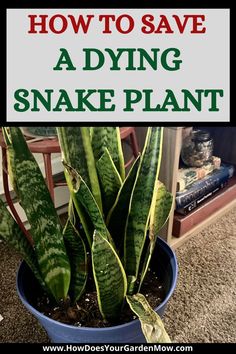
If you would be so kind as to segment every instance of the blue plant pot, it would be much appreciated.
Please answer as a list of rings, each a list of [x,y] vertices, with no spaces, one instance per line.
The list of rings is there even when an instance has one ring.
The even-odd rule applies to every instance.
[[[100,328],[78,327],[64,324],[51,319],[44,315],[34,308],[34,289],[37,289],[36,281],[32,273],[26,263],[22,262],[19,268],[17,276],[17,288],[18,294],[22,302],[25,306],[38,320],[47,332],[50,339],[53,343],[137,343],[145,343],[145,339],[142,333],[139,320],[134,320],[128,323],[107,328]],[[162,281],[164,285],[166,296],[163,302],[155,309],[160,316],[163,316],[167,304],[175,288],[177,279],[178,267],[176,257],[173,251],[163,240],[159,238],[152,259],[151,268],[155,271]]]

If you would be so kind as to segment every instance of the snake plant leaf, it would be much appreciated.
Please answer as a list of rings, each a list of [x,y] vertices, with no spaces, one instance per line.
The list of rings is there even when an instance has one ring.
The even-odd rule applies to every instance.
[[[169,336],[166,331],[163,323],[160,317],[150,306],[146,299],[142,294],[138,293],[138,294],[132,296],[128,295],[126,297],[128,303],[131,309],[139,318],[141,323],[141,327],[144,335],[146,339],[147,343],[171,343]]]
[[[76,223],[76,216],[74,208],[73,200],[72,197],[70,197],[68,207],[68,217],[70,221],[73,224],[71,225],[75,225]]]
[[[136,176],[140,160],[140,155],[135,161],[130,170],[125,180],[122,185],[121,189],[120,189],[115,202],[113,206],[108,215],[107,220],[108,229],[116,246],[119,251],[120,256],[124,256],[123,255],[124,235],[126,222],[129,208],[129,203]]]
[[[69,291],[70,296],[73,303],[78,301],[84,290],[86,284],[87,278],[87,257],[86,248],[84,243],[79,233],[73,225],[69,219],[68,220],[63,231],[65,245],[66,247],[67,253],[69,257],[71,269],[71,279]]]
[[[124,263],[126,272],[128,279],[132,279],[132,283],[135,276],[137,280],[141,257],[146,237],[148,227],[149,219],[154,187],[157,179],[160,167],[162,146],[163,129],[159,127],[148,128],[147,135],[143,152],[142,152],[140,164],[138,169],[137,176],[130,200],[128,219],[126,225],[124,245]],[[130,291],[134,291],[135,289],[130,289]]]
[[[82,177],[91,190],[96,201],[101,211],[102,211],[102,201],[100,187],[98,178],[96,170],[95,161],[92,148],[90,135],[90,131],[88,127],[58,127],[57,130],[60,145],[62,153],[62,157],[65,163],[75,169]]]
[[[68,188],[70,192],[71,199],[73,203],[70,202],[69,207],[68,213],[70,219],[73,224],[75,223],[76,219],[75,210],[77,214],[82,225],[88,243],[91,249],[92,244],[92,240],[93,236],[94,228],[93,224],[86,210],[77,197],[75,191],[76,193],[76,181],[74,177],[77,173],[77,172],[63,162],[65,167],[64,172]]]
[[[103,209],[105,218],[113,205],[115,201],[120,188],[122,184],[121,178],[116,168],[109,152],[106,147],[102,156],[96,163],[97,170],[100,182],[102,193]]]
[[[62,229],[59,219],[41,171],[24,138],[20,129],[16,127],[9,128],[11,142],[13,151],[13,160],[15,176],[17,183],[18,191],[22,206],[27,216],[31,229],[31,233],[34,243],[40,271],[43,279],[57,301],[66,298],[69,287],[70,279],[70,267],[64,244]]]
[[[153,200],[151,208],[150,217],[150,222],[149,239],[153,246],[155,245],[157,236],[159,232],[163,227],[168,219],[173,206],[173,195],[169,192],[167,190],[164,184],[159,181],[157,181],[155,188],[155,190],[153,196]]]
[[[9,245],[18,253],[19,253],[26,262],[31,269],[36,278],[39,282],[42,288],[46,289],[46,285],[41,276],[38,266],[35,253],[32,247],[24,234],[10,213],[7,209],[4,203],[0,197],[0,238],[2,239]]]
[[[122,148],[120,135],[120,131],[119,127],[110,127],[93,127],[91,131],[92,142],[92,146],[95,159],[97,161],[102,157],[106,147],[109,151],[112,159],[116,167],[120,174],[122,180],[124,180],[125,176],[124,158]]]
[[[9,134],[6,127],[2,127],[2,131],[7,149],[7,165],[8,173],[11,185],[13,188],[19,201],[20,203],[18,190],[17,186],[17,182],[15,178],[15,174],[13,160],[13,151],[10,139]]]
[[[93,233],[95,229],[99,232],[110,242],[112,242],[112,240],[100,210],[96,202],[96,201],[87,185],[81,176],[77,172],[77,171],[70,167],[66,165],[67,171],[71,179],[71,184],[73,188],[75,202],[75,206],[77,209],[77,203],[83,206],[84,210],[92,223],[93,227]],[[89,244],[92,245],[91,239],[89,239]],[[91,232],[91,229],[88,231]]]
[[[104,318],[111,321],[116,319],[120,314],[123,306],[127,288],[127,282],[125,272],[121,262],[116,252],[110,243],[99,232],[95,230],[93,239],[92,252],[92,261],[93,271],[96,287],[100,312]]]
[[[90,138],[92,142],[93,132],[93,127],[89,127],[90,134]]]
[[[168,192],[164,184],[159,181],[157,181],[153,195],[153,199],[151,207],[150,216],[149,238],[150,242],[147,251],[143,265],[139,287],[140,290],[142,283],[144,279],[150,263],[151,259],[155,246],[159,232],[165,224],[169,217],[169,215],[173,206],[173,195]]]

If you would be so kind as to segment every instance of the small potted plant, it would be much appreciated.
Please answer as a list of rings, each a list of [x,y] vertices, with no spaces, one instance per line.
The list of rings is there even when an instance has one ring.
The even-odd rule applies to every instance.
[[[119,342],[166,342],[170,341],[159,315],[163,314],[166,304],[174,289],[177,275],[177,266],[174,253],[166,243],[156,236],[168,218],[173,202],[172,196],[158,179],[161,157],[163,129],[158,127],[148,128],[145,145],[141,154],[134,163],[129,173],[125,176],[124,160],[118,127],[58,127],[57,131],[62,153],[62,160],[65,167],[65,175],[71,197],[68,209],[68,219],[63,229],[38,165],[28,147],[19,127],[2,128],[7,147],[9,172],[12,184],[21,205],[26,213],[32,237],[32,243],[27,239],[0,199],[0,237],[14,247],[22,256],[24,260],[19,269],[17,279],[18,293],[25,306],[35,315],[46,330],[53,342],[76,342],[80,343]],[[151,280],[154,302],[151,307],[142,292],[148,276]],[[165,294],[158,305],[156,274],[163,283]],[[87,305],[90,301],[95,303]]]

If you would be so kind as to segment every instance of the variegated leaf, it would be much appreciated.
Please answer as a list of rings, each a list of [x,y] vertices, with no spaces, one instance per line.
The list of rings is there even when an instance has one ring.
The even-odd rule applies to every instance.
[[[106,126],[108,127],[93,127],[91,131],[93,152],[96,160],[97,161],[100,159],[104,152],[105,148],[107,148],[115,165],[121,176],[122,180],[124,180],[125,176],[124,158],[122,148],[120,135],[120,131],[119,127],[112,127]]]
[[[76,220],[76,216],[78,216],[80,222],[83,228],[83,230],[87,239],[87,241],[90,247],[92,246],[92,240],[94,229],[93,223],[92,222],[86,210],[79,200],[76,196],[76,181],[75,181],[73,176],[78,174],[77,173],[77,172],[69,166],[64,163],[65,167],[64,171],[66,180],[70,194],[72,202],[70,202],[69,209],[69,217],[73,224],[74,224],[75,220]],[[77,215],[75,214],[76,211]]]
[[[71,183],[73,190],[74,196],[73,194],[75,208],[77,209],[77,204],[81,205],[84,209],[84,214],[86,213],[90,220],[93,225],[93,233],[95,229],[99,232],[110,242],[112,242],[111,237],[107,228],[104,220],[100,210],[90,190],[85,182],[82,178],[74,169],[69,166],[66,166],[67,172],[70,177]],[[89,239],[89,244],[92,245],[91,239]],[[89,233],[92,231],[89,229]]]
[[[143,249],[146,238],[149,220],[152,198],[155,184],[158,177],[161,159],[162,143],[163,129],[158,127],[153,127],[148,129],[145,145],[143,150],[135,184],[132,193],[129,208],[129,212],[126,227],[125,234],[124,263],[126,272],[128,279],[128,283],[132,278],[132,284],[134,279],[137,279]],[[133,287],[128,290],[131,295],[135,288]]]
[[[140,155],[134,163],[120,189],[115,202],[113,206],[108,215],[107,220],[108,229],[116,246],[119,251],[120,256],[123,256],[123,252],[125,227],[129,208],[129,204],[131,195],[136,177],[139,164],[140,160]]]
[[[12,161],[14,168],[15,177],[22,206],[26,214],[31,227],[31,232],[34,242],[40,271],[45,282],[57,301],[67,296],[70,280],[70,267],[64,244],[62,230],[59,219],[43,176],[38,165],[28,147],[20,129],[16,127],[10,127],[9,130],[13,153]]]
[[[0,237],[17,252],[19,253],[29,266],[42,287],[46,290],[46,286],[40,274],[36,256],[34,251],[32,247],[24,234],[10,213],[7,209],[4,203],[0,197]]]
[[[150,214],[149,240],[150,240],[145,259],[143,265],[141,273],[141,278],[139,286],[139,289],[141,289],[142,284],[149,266],[151,259],[155,246],[159,232],[165,224],[169,217],[173,204],[173,195],[167,191],[165,185],[159,181],[157,181],[154,192],[153,197]]]
[[[131,296],[126,296],[127,301],[130,307],[134,313],[138,316],[141,323],[141,327],[144,335],[146,339],[147,343],[171,343],[169,336],[166,331],[163,323],[160,317],[150,306],[146,299],[143,295],[138,293],[138,294]]]
[[[94,197],[101,211],[102,211],[102,201],[101,194],[95,163],[93,152],[91,144],[90,131],[88,127],[58,127],[57,129],[63,160],[65,163],[75,169],[82,177],[88,186],[91,190]]]
[[[67,253],[69,257],[71,269],[71,279],[69,292],[71,299],[73,303],[78,301],[84,290],[86,284],[88,272],[87,274],[87,257],[86,248],[84,243],[79,233],[75,228],[69,219],[68,220],[65,227],[63,231],[64,239]]]
[[[9,134],[7,130],[7,127],[2,127],[2,131],[7,148],[7,168],[10,181],[11,185],[13,188],[18,198],[19,203],[20,202],[19,197],[16,178],[15,174],[13,161],[14,155],[14,151],[13,151],[10,139]]]
[[[122,184],[121,178],[116,168],[109,152],[106,147],[103,154],[100,158],[96,163],[96,165],[101,186],[102,193],[103,209],[105,218],[113,205],[115,201],[120,188]]]
[[[99,308],[101,313],[105,319],[110,320],[114,320],[119,316],[122,309],[127,289],[127,282],[125,272],[123,268],[122,264],[117,254],[111,244],[100,233],[95,230],[94,235],[92,249],[92,257],[93,271],[97,292]]]

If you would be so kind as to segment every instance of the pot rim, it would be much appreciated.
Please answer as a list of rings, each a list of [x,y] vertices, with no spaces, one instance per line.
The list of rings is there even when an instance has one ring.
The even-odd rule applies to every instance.
[[[103,328],[78,326],[70,325],[54,320],[40,312],[36,308],[32,306],[26,298],[25,293],[20,290],[20,286],[22,276],[20,273],[25,262],[22,261],[18,269],[16,282],[18,295],[24,305],[31,313],[35,314],[37,318],[42,318],[53,324],[57,324],[58,326],[70,329],[77,330],[77,329],[85,331],[91,332],[95,330],[100,332],[107,331],[111,331],[115,329],[123,328],[128,327],[132,324],[139,322],[138,318],[129,322],[122,324],[117,325]],[[176,286],[178,273],[178,265],[176,256],[174,252],[171,248],[167,243],[167,242],[162,239],[159,236],[157,241],[161,246],[165,253],[169,255],[172,260],[171,268],[173,273],[173,277],[170,288],[166,296],[163,301],[158,306],[153,309],[156,311],[165,306],[174,292]]]

